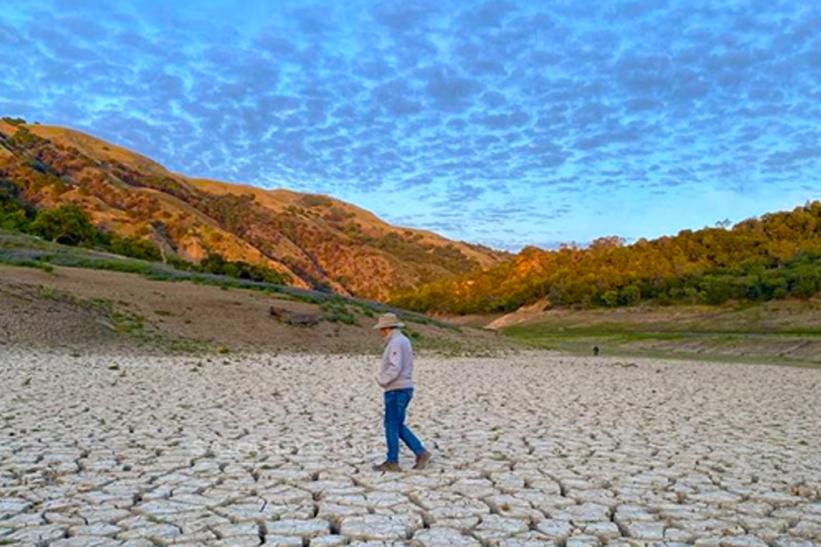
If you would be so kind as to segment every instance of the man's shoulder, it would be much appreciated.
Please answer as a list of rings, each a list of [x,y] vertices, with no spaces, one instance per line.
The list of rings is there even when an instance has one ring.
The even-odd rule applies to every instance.
[[[410,346],[411,342],[409,338],[402,331],[398,331],[394,337],[392,338],[390,343],[393,345],[402,346]]]

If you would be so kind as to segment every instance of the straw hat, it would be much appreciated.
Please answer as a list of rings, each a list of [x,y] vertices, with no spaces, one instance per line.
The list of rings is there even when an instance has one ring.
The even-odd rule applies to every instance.
[[[374,329],[393,328],[397,328],[406,326],[398,318],[396,314],[392,313],[386,313],[379,317],[377,324],[373,327]]]

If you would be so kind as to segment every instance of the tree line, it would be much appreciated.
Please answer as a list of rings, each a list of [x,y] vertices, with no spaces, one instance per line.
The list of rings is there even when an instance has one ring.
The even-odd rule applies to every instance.
[[[662,304],[693,303],[720,304],[729,301],[759,301],[791,297],[806,298],[821,292],[821,201],[814,201],[788,212],[781,212],[743,221],[729,229],[721,227],[682,231],[678,234],[649,241],[642,239],[628,246],[618,237],[599,238],[586,248],[567,246],[554,251],[526,248],[514,258],[489,269],[430,284],[400,294],[391,301],[395,305],[419,311],[467,314],[505,312],[544,299],[549,306],[586,308],[628,306],[650,301]]]

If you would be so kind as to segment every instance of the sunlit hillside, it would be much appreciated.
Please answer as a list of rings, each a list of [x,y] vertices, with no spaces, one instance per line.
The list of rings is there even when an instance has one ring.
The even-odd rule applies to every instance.
[[[619,237],[600,238],[586,248],[566,247],[556,251],[527,248],[515,257],[483,272],[471,273],[453,280],[435,282],[404,294],[393,301],[398,305],[418,310],[451,313],[484,313],[513,311],[521,306],[538,302],[541,308],[560,307],[588,308],[629,306],[648,301],[664,304],[720,304],[729,300],[763,301],[788,297],[807,298],[821,291],[821,201],[815,201],[788,212],[773,213],[741,222],[729,229],[721,227],[682,231],[675,236],[643,240],[627,246]]]
[[[52,208],[67,203],[78,204],[100,228],[117,234],[147,240],[158,246],[164,255],[198,263],[213,253],[228,259],[262,265],[281,273],[294,285],[383,300],[403,289],[492,266],[504,258],[505,254],[477,245],[451,241],[430,232],[392,226],[368,212],[331,197],[196,179],[173,173],[148,158],[74,130],[25,123],[8,119],[0,122],[0,181],[21,200],[40,208]]]

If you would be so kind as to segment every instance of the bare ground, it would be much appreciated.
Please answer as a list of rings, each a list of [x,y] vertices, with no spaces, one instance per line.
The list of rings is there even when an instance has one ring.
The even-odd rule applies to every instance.
[[[376,319],[355,306],[347,307],[356,324],[347,324],[319,306],[284,295],[273,295],[246,289],[229,289],[187,282],[155,281],[133,274],[76,268],[56,267],[52,273],[33,268],[0,265],[0,341],[7,344],[40,345],[63,347],[140,347],[147,350],[154,349],[257,351],[361,352],[372,353],[379,350],[380,338],[371,328]],[[407,329],[419,348],[453,353],[494,351],[512,347],[501,335],[472,328],[443,327],[434,321],[426,324],[410,322]]]

